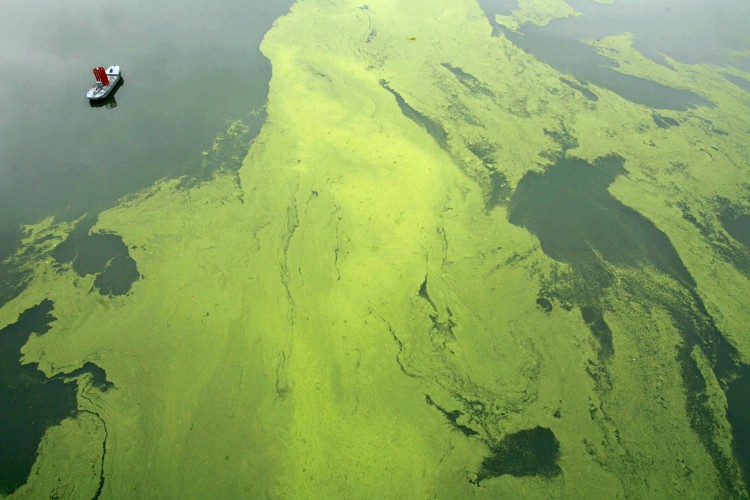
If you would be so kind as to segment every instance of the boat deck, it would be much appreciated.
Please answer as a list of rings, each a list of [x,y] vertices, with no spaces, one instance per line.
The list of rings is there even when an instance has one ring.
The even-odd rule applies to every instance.
[[[104,86],[98,90],[95,84],[87,93],[87,98],[90,100],[98,100],[103,99],[109,95],[110,93],[119,82],[120,78],[120,74],[106,74],[109,80],[109,84]]]

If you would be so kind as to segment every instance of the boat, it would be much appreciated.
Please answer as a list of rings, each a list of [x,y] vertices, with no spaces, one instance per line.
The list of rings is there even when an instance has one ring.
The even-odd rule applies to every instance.
[[[115,65],[108,67],[105,71],[104,67],[97,67],[93,69],[93,71],[96,81],[95,85],[85,94],[90,101],[98,101],[106,98],[114,90],[121,80],[120,66]]]

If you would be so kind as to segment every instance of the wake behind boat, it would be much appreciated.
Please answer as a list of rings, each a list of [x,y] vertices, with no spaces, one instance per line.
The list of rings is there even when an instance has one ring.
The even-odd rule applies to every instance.
[[[91,101],[96,101],[104,99],[110,94],[121,80],[120,66],[114,65],[107,68],[106,70],[102,67],[97,67],[92,70],[96,79],[96,83],[87,93],[87,98]]]

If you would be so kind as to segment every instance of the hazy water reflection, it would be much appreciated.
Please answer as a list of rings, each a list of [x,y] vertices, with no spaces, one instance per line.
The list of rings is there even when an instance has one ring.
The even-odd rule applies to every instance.
[[[251,109],[261,107],[265,101],[271,66],[259,51],[260,41],[275,19],[287,11],[292,0],[222,0],[213,3],[164,1],[156,2],[114,0],[106,3],[85,3],[62,1],[24,2],[13,0],[4,3],[0,26],[0,44],[3,48],[3,63],[0,67],[0,248],[0,259],[13,249],[17,224],[33,222],[52,213],[71,217],[108,207],[119,197],[146,186],[161,177],[180,175],[197,166],[197,155],[225,126],[225,120],[245,118]],[[84,96],[93,81],[92,66],[120,64],[128,84],[117,90],[117,107],[92,108]]]

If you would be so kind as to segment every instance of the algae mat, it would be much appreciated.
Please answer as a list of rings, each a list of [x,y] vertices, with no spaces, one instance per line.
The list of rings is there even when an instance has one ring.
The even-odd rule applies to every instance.
[[[746,496],[748,393],[750,258],[739,232],[750,208],[746,130],[750,107],[749,95],[708,65],[660,65],[638,54],[627,34],[589,42],[618,65],[618,72],[698,95],[708,104],[658,112],[596,85],[557,72],[494,31],[483,11],[472,1],[423,2],[301,0],[268,33],[261,48],[274,65],[265,124],[239,169],[222,168],[204,183],[165,180],[91,219],[63,225],[49,219],[30,227],[17,259],[24,259],[34,278],[24,292],[0,310],[0,327],[22,340],[22,361],[55,382],[76,383],[75,410],[58,417],[42,437],[29,479],[13,496],[271,497],[290,498],[355,497]],[[518,11],[491,21],[512,28],[572,14],[563,1],[524,1]],[[82,250],[98,240],[110,255],[91,264]],[[734,78],[748,77],[738,70],[722,69]]]

